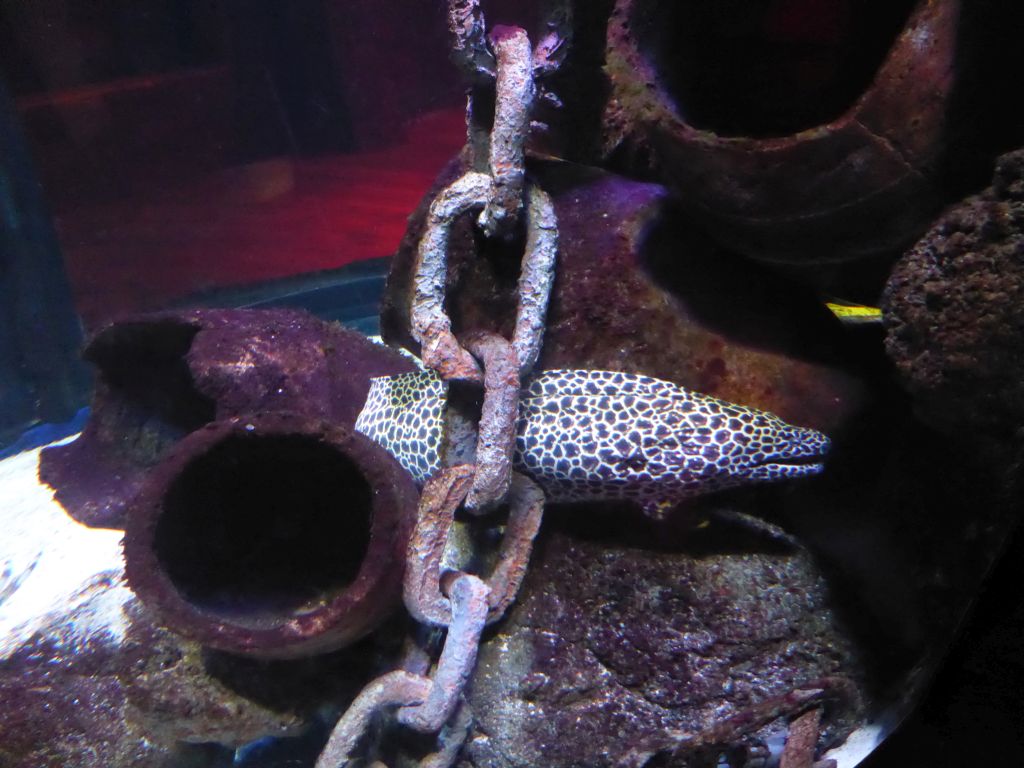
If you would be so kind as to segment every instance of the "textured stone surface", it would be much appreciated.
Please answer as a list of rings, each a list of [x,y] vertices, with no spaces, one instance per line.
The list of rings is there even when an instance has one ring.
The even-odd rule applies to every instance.
[[[997,162],[992,186],[948,210],[894,268],[885,292],[886,348],[921,417],[946,432],[968,428],[999,436],[1009,435],[1024,425],[1024,150],[1002,156]]]
[[[384,657],[394,658],[403,627],[393,627],[384,643],[365,642],[346,652],[298,662],[253,662],[210,652],[153,624],[149,613],[135,600],[125,606],[129,629],[123,642],[98,634],[85,638],[42,632],[0,662],[0,765],[4,768],[227,768],[234,750],[217,744],[235,746],[268,736],[296,735],[304,731],[325,703],[350,701]],[[69,626],[77,620],[74,614],[64,617]]]
[[[319,320],[302,311],[278,310],[193,310],[145,315],[115,323],[95,334],[84,353],[97,368],[99,374],[89,423],[76,442],[44,451],[40,477],[56,489],[58,499],[80,522],[106,527],[122,527],[126,501],[136,493],[148,469],[155,465],[173,444],[205,423],[250,413],[287,411],[352,427],[368,392],[370,376],[414,371],[413,363],[352,331]]]
[[[269,710],[233,691],[206,671],[203,648],[155,625],[141,604],[135,603],[129,607],[131,622],[122,654],[118,676],[126,694],[126,719],[131,728],[153,743],[168,746],[181,742],[215,742],[236,747],[262,737],[294,735],[302,728],[302,721],[294,712]]]
[[[717,522],[700,532],[645,531],[621,512],[613,524],[587,511],[587,535],[581,536],[582,512],[568,533],[554,517],[538,548],[518,604],[482,649],[470,699],[478,721],[466,755],[474,767],[701,765],[698,756],[714,765],[722,748],[752,746],[768,736],[784,734],[787,717],[798,714],[781,706],[768,725],[722,726],[731,716],[742,718],[756,704],[828,677],[852,681],[862,673],[852,644],[832,609],[826,586],[807,553],[757,540],[750,532]],[[822,746],[845,734],[857,713],[857,703],[839,696],[828,706]]]
[[[50,633],[39,634],[0,663],[0,765],[9,768],[214,768],[224,765],[224,751],[204,745],[187,745],[158,739],[156,734],[140,728],[131,717],[126,686],[134,683],[134,675],[126,675],[128,658],[111,638],[96,634],[79,643]],[[247,719],[236,718],[236,713],[245,713],[244,700],[222,690],[221,721],[204,722],[205,734],[243,733],[245,728],[257,736],[278,731],[267,718],[252,714],[253,706]],[[197,713],[206,718],[210,712],[184,709],[178,712],[180,730],[198,729]],[[77,620],[75,614],[64,617],[69,626]]]
[[[814,295],[760,267],[724,253],[699,237],[673,207],[663,186],[633,181],[574,164],[534,164],[533,172],[554,200],[560,234],[557,272],[539,368],[603,368],[656,376],[716,397],[773,412],[790,422],[831,432],[858,408],[863,387],[851,368],[842,331]],[[448,306],[456,331],[496,330],[510,337],[521,245],[485,243],[473,238],[468,215],[453,227],[449,259]],[[387,338],[416,348],[408,332],[413,260],[425,213],[425,202],[411,219],[410,229],[394,259],[382,308],[382,331]],[[439,186],[456,176],[455,164],[439,179]]]
[[[124,726],[124,692],[116,679],[91,669],[57,670],[45,664],[26,671],[15,660],[4,663],[0,681],[0,695],[4,703],[0,721],[0,764],[8,768],[154,768],[161,765],[167,753],[165,748],[145,743]]]

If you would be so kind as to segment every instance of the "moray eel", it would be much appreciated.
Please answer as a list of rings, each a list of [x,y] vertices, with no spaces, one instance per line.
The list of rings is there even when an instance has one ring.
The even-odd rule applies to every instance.
[[[531,477],[542,487],[549,502],[629,500],[654,514],[688,497],[733,486],[807,476],[820,472],[830,444],[828,437],[812,429],[790,425],[773,414],[720,400],[652,377],[599,370],[547,370],[532,377],[522,390],[513,462],[514,469]],[[445,463],[447,384],[431,371],[373,379],[367,400],[356,422],[356,429],[382,445],[422,484]]]

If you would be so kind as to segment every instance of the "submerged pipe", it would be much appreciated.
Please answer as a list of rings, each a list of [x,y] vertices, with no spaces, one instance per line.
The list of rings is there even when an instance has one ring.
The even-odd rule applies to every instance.
[[[127,514],[124,545],[128,584],[165,626],[205,645],[230,652],[269,658],[288,658],[330,651],[348,645],[372,630],[399,605],[407,543],[415,517],[418,493],[411,477],[386,450],[355,431],[293,414],[275,413],[214,422],[188,435],[150,472]]]

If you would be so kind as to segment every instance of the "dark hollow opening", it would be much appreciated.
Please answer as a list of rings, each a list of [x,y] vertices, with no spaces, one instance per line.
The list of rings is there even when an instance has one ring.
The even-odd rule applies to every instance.
[[[192,604],[242,623],[256,626],[273,625],[285,617],[313,611],[345,589],[357,574],[368,547],[372,491],[354,464],[337,450],[314,439],[299,435],[237,435],[227,438],[190,464],[170,486],[154,539],[157,557],[180,593]]]
[[[214,420],[216,412],[215,403],[196,389],[186,358],[198,329],[173,322],[125,323],[105,332],[88,351],[88,358],[99,367],[103,382],[109,391],[102,414],[104,434],[132,435],[133,439],[119,444],[118,448],[143,463],[154,463],[169,446],[204,424]]]
[[[683,120],[695,127],[729,136],[769,137],[787,135],[837,119],[866,91],[915,5],[912,0],[640,0],[630,21],[639,44]]]

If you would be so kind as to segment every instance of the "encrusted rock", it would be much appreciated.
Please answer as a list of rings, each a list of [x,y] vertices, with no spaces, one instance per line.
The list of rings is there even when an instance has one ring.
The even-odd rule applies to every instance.
[[[182,704],[175,712],[154,704],[146,714],[157,719],[174,719],[177,734],[189,739],[187,745],[154,730],[134,717],[130,689],[143,684],[119,641],[116,628],[82,637],[80,629],[73,626],[84,617],[73,613],[63,616],[64,631],[56,625],[45,628],[15,652],[0,661],[0,765],[11,768],[216,768],[224,764],[225,749],[202,743],[227,736],[257,738],[283,731],[273,714],[222,687],[207,696],[206,706],[198,706],[200,691],[214,688],[209,677],[192,679],[187,692],[179,682]],[[154,665],[160,665],[167,657],[157,643],[140,650]],[[162,674],[176,674],[167,664]],[[124,589],[116,582],[107,589]]]
[[[148,743],[131,729],[125,727],[124,714],[125,702],[123,690],[118,680],[110,673],[89,663],[89,659],[80,656],[71,667],[66,663],[35,665],[25,668],[32,649],[48,656],[49,650],[26,647],[26,654],[5,661],[0,668],[0,698],[4,702],[0,716],[0,764],[7,768],[158,768],[164,765],[169,753],[167,747]]]
[[[470,698],[478,722],[466,750],[470,765],[489,768],[639,766],[715,765],[719,753],[783,738],[788,719],[800,713],[800,706],[771,705],[767,715],[752,715],[758,704],[803,688],[826,687],[826,719],[821,748],[846,735],[859,713],[856,679],[861,675],[860,661],[832,607],[825,584],[806,551],[753,543],[749,533],[725,525],[674,535],[665,531],[644,534],[624,515],[595,539],[593,529],[602,527],[601,516],[586,513],[588,535],[567,535],[553,519],[538,548],[518,604],[481,651]]]
[[[771,411],[790,422],[831,432],[858,408],[863,389],[843,352],[846,341],[838,325],[815,296],[763,268],[722,252],[698,235],[673,206],[664,187],[637,182],[586,167],[563,163],[536,163],[531,171],[553,198],[559,229],[557,271],[539,368],[600,368],[652,375],[731,401]],[[474,237],[470,215],[455,222],[449,245],[448,307],[456,331],[491,330],[511,337],[522,243],[500,244]],[[411,220],[410,228],[393,262],[382,309],[382,330],[385,337],[416,349],[408,328],[416,245],[422,232],[428,198]],[[438,181],[438,189],[459,174],[455,164]]]
[[[235,747],[263,737],[293,735],[301,730],[304,722],[293,712],[272,710],[239,694],[208,673],[202,647],[155,625],[145,609],[136,601],[127,606],[130,622],[118,675],[126,697],[125,719],[135,732],[150,742],[170,748],[179,742],[214,742]]]
[[[1024,426],[1024,149],[998,159],[992,186],[948,210],[894,268],[885,292],[886,348],[920,416],[942,431],[977,430],[996,436],[1009,434]]]

